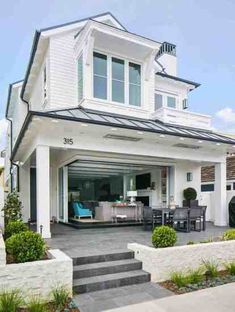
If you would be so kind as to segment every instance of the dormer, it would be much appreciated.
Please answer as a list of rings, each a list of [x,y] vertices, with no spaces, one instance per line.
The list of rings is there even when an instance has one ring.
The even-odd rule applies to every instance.
[[[124,30],[92,20],[87,23],[85,27],[75,35],[75,42],[74,51],[78,69],[78,76],[83,76],[82,80],[78,78],[78,100],[83,101],[79,104],[87,108],[112,112],[139,117],[148,118],[149,116],[150,102],[153,103],[154,93],[153,87],[154,79],[154,59],[161,46],[160,43]]]

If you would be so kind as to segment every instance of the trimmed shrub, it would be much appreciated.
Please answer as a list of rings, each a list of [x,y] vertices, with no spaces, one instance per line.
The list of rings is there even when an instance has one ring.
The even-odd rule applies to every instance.
[[[186,189],[183,191],[183,193],[185,200],[189,201],[191,200],[195,200],[197,197],[197,193],[195,189],[190,187]]]
[[[159,227],[154,229],[154,231],[152,235],[152,243],[155,248],[161,248],[174,246],[175,242],[176,244],[177,238],[176,232],[174,229],[167,226],[161,226]]]
[[[17,234],[21,232],[28,231],[28,227],[21,221],[19,220],[17,221],[12,221],[7,224],[5,228],[5,231],[4,236],[6,240],[8,238],[15,234]]]
[[[226,231],[223,233],[223,235],[222,239],[226,241],[227,240],[235,240],[235,229],[230,229]]]
[[[39,260],[43,257],[45,253],[46,247],[45,243],[40,234],[30,231],[27,231],[16,234],[12,236],[6,240],[6,250],[9,255],[12,256],[15,262],[20,263]]]
[[[4,206],[2,210],[4,212],[4,216],[5,224],[7,225],[10,221],[14,221],[21,220],[22,214],[22,204],[20,200],[19,201],[19,196],[17,192],[13,192],[8,194],[4,204]]]

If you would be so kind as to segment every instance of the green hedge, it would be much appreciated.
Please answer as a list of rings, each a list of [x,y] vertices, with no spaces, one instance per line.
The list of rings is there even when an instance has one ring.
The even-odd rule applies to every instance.
[[[28,227],[21,221],[19,220],[17,221],[11,221],[6,225],[4,234],[4,238],[6,239],[10,237],[15,234],[17,234],[21,232],[28,231]]]
[[[30,231],[26,231],[18,234],[13,235],[9,238],[6,241],[6,248],[7,254],[8,254],[13,257],[14,261],[18,263],[26,262],[30,261],[34,261],[42,259],[45,254],[46,247],[45,243],[40,234]]]
[[[177,240],[177,237],[176,232],[174,229],[167,226],[161,226],[155,228],[153,233],[152,236],[152,243],[155,248],[161,248],[174,246]]]

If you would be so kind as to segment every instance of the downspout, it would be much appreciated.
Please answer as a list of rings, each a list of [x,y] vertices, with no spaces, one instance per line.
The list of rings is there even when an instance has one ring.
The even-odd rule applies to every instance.
[[[10,119],[6,116],[6,118],[10,123],[10,150],[12,156],[13,145],[12,138],[12,120]],[[11,192],[13,191],[13,187],[12,186],[13,182],[12,171],[12,165],[13,163],[11,159],[11,155],[10,158],[10,169],[11,185]]]

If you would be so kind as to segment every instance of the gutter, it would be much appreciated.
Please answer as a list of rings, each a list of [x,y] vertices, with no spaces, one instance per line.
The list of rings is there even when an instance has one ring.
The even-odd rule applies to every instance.
[[[40,31],[36,30],[34,37],[32,49],[30,55],[30,59],[28,64],[24,81],[21,92],[20,96],[22,100],[23,101],[25,102],[24,98],[24,94],[25,90],[28,80],[32,64],[33,64],[34,59],[40,37],[41,33]]]

